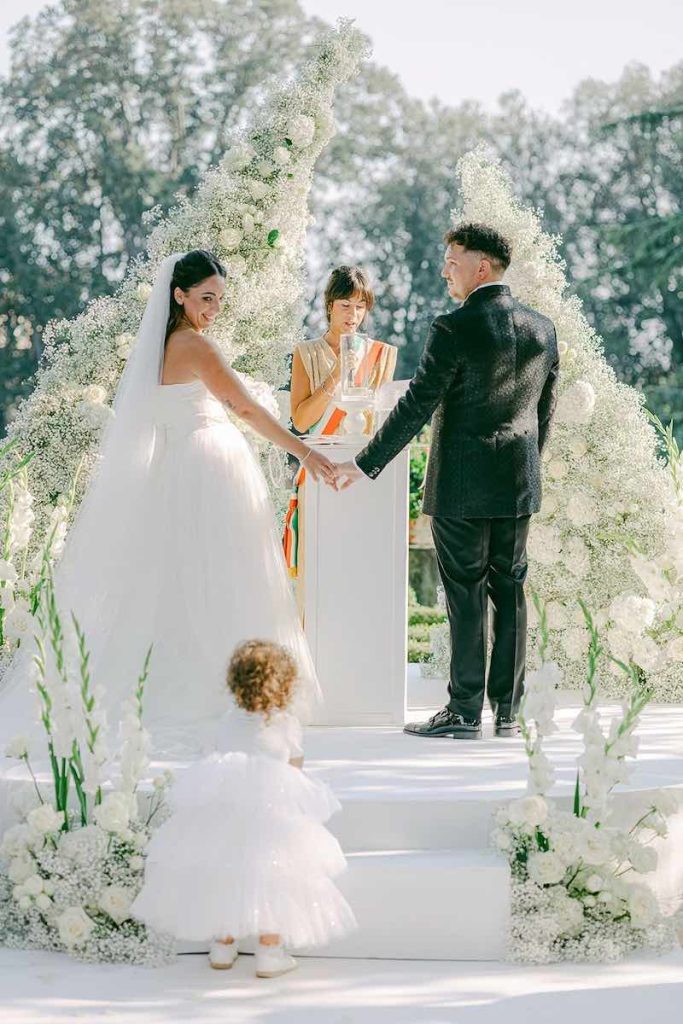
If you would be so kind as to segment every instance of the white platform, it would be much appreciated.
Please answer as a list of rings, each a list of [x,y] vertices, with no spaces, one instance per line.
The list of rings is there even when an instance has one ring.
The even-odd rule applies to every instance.
[[[340,881],[358,917],[360,929],[356,934],[323,950],[325,956],[377,958],[500,960],[504,955],[508,902],[508,870],[505,861],[490,850],[489,839],[495,809],[526,792],[526,760],[520,740],[490,738],[492,722],[487,719],[483,741],[462,743],[448,738],[425,739],[409,736],[392,727],[315,727],[308,730],[306,743],[307,771],[331,784],[343,804],[343,811],[329,822],[348,856],[349,870]],[[679,907],[683,891],[683,707],[651,706],[644,714],[640,730],[641,752],[630,786],[619,791],[616,801],[621,813],[631,815],[634,807],[646,802],[649,793],[662,787],[674,787],[679,796],[679,811],[671,822],[671,838],[660,843],[660,865],[656,875],[646,876],[668,912]],[[561,707],[556,716],[561,730],[548,741],[547,749],[559,774],[554,796],[570,806],[581,737],[570,729],[578,707]],[[30,788],[17,765],[0,780],[0,799]],[[416,717],[427,717],[426,709],[416,713]]]

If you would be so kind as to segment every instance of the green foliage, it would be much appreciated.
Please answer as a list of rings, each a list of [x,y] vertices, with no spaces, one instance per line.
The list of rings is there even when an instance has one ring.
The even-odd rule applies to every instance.
[[[428,453],[426,449],[418,447],[411,447],[410,454],[409,477],[409,518],[414,521],[421,514],[424,483],[428,457]]]
[[[438,607],[428,607],[415,604],[410,604],[408,612],[408,622],[409,626],[419,626],[423,625],[428,626],[436,625],[446,621],[446,615],[442,609]]]

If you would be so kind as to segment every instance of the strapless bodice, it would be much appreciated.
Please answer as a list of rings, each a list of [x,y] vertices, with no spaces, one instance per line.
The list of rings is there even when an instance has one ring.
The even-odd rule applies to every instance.
[[[218,425],[232,426],[223,405],[207,389],[201,380],[197,380],[189,383],[164,385],[157,386],[155,394],[155,421],[158,426],[168,428],[169,433],[182,435],[196,430]]]

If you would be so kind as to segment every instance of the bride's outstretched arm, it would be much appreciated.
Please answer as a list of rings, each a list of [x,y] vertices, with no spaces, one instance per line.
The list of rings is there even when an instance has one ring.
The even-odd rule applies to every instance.
[[[263,437],[292,454],[303,464],[314,479],[321,477],[334,487],[336,479],[336,466],[322,454],[311,448],[284,427],[261,405],[253,398],[213,343],[198,334],[193,344],[192,360],[194,372],[217,399],[229,407],[231,411]]]

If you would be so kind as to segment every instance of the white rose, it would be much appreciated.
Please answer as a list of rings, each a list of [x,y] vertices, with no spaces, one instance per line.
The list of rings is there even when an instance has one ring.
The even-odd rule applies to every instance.
[[[68,947],[83,945],[87,940],[95,924],[86,914],[82,907],[73,906],[64,911],[57,919],[56,923],[61,941]]]
[[[227,257],[225,261],[226,273],[227,273],[228,279],[242,277],[246,272],[248,267],[247,262],[240,254],[236,253]]]
[[[559,532],[552,526],[540,523],[534,525],[530,531],[528,545],[529,553],[533,559],[545,565],[549,565],[557,561],[561,554],[561,540]]]
[[[43,890],[43,882],[40,876],[34,873],[27,878],[23,883],[23,890],[25,894],[34,897],[38,896]]]
[[[42,891],[36,898],[35,903],[38,909],[45,911],[49,910],[52,906],[52,901],[49,895]]]
[[[149,283],[145,282],[141,282],[136,289],[136,294],[139,299],[144,302],[148,301],[152,291],[152,287]]]
[[[530,879],[540,885],[555,884],[561,882],[566,873],[566,864],[555,852],[550,851],[546,852],[535,852],[530,855],[527,864],[527,870]]]
[[[579,380],[565,390],[558,400],[556,414],[557,421],[568,425],[578,425],[590,422],[595,408],[596,396],[593,386],[587,381]]]
[[[580,855],[585,864],[593,866],[600,866],[609,861],[611,855],[611,851],[609,847],[609,837],[594,827],[581,838],[579,845]]]
[[[64,823],[64,816],[59,812],[50,804],[44,803],[30,812],[27,817],[27,823],[31,829],[40,834],[50,833],[59,831]]]
[[[548,809],[546,801],[540,795],[533,795],[513,802],[509,808],[510,820],[516,824],[522,824],[532,827],[536,827],[540,825],[547,819],[548,813]]]
[[[111,885],[103,890],[98,901],[99,908],[103,911],[118,924],[120,924],[129,917],[131,905],[133,901],[133,891],[120,885]]]
[[[656,612],[656,606],[650,598],[643,598],[631,593],[623,593],[611,602],[609,610],[610,616],[617,627],[625,631],[639,635],[653,624]]]
[[[31,900],[28,896],[23,896],[18,898],[18,904],[21,909],[26,910],[30,909],[31,905]]]
[[[265,159],[259,162],[256,166],[257,173],[263,178],[270,178],[276,169],[276,164],[272,161]]]
[[[561,457],[555,457],[548,462],[547,471],[551,479],[558,480],[564,479],[568,473],[568,467],[566,462]]]
[[[644,846],[635,841],[631,846],[629,852],[629,859],[632,866],[635,871],[640,874],[648,873],[656,870],[658,862],[658,855],[656,850],[652,847],[648,846]]]
[[[223,247],[228,251],[233,251],[238,249],[243,237],[242,232],[236,228],[226,228],[219,234],[219,239]]]
[[[252,161],[256,155],[254,148],[250,144],[242,143],[235,146],[229,150],[223,159],[223,163],[228,169],[236,171],[244,170]]]
[[[123,333],[116,337],[116,351],[120,358],[125,359],[128,357],[135,341],[135,335],[128,333]]]
[[[658,915],[658,905],[654,894],[645,885],[635,885],[630,887],[628,895],[628,907],[632,925],[636,928],[646,928],[654,922]]]
[[[12,584],[16,582],[18,577],[16,570],[10,562],[4,559],[0,559],[0,581],[3,581]]]
[[[600,892],[604,887],[604,882],[600,875],[592,874],[586,879],[585,888],[591,892],[596,893]]]
[[[566,514],[572,523],[579,527],[596,524],[598,517],[595,503],[591,497],[583,492],[577,490],[571,494],[566,509]]]
[[[499,828],[492,833],[492,840],[497,849],[504,852],[509,851],[512,846],[512,840],[510,834],[503,829]]]
[[[548,626],[552,629],[562,629],[568,624],[568,614],[566,608],[562,603],[552,600],[546,606],[546,610]]]
[[[35,874],[35,862],[28,856],[20,856],[11,860],[7,873],[9,878],[13,883],[18,884],[24,883],[28,878]]]
[[[670,661],[679,662],[683,662],[683,636],[678,636],[669,642],[666,648],[666,656]]]
[[[247,213],[243,215],[242,220],[242,227],[245,235],[249,235],[254,231],[255,227],[255,221],[252,215]]]
[[[583,660],[587,655],[589,640],[587,631],[578,627],[564,630],[560,638],[561,643],[565,652],[570,659],[577,661]]]
[[[248,190],[254,200],[259,201],[264,199],[269,194],[270,190],[266,184],[260,181],[255,180],[249,182],[247,185]]]
[[[571,453],[577,460],[583,459],[588,454],[588,446],[582,438],[578,437],[574,437],[570,441],[568,446]]]
[[[607,642],[612,656],[623,662],[628,664],[630,660],[631,650],[631,636],[627,633],[620,629],[609,629],[606,634]]]
[[[29,742],[26,736],[22,735],[17,735],[10,740],[5,749],[5,756],[9,758],[22,759],[28,756],[29,750]]]
[[[306,115],[300,114],[292,118],[289,122],[286,131],[286,136],[291,141],[293,145],[299,148],[306,148],[311,145],[315,137],[315,123],[313,119]]]
[[[558,503],[556,496],[551,493],[547,492],[543,495],[541,507],[541,515],[545,517],[551,517],[557,511]]]
[[[632,650],[632,661],[646,672],[652,672],[656,670],[660,664],[661,654],[659,647],[653,639],[646,636],[635,639]]]
[[[22,823],[10,827],[4,834],[0,848],[0,852],[5,857],[9,858],[21,855],[25,853],[31,840],[32,834],[31,830],[26,824]]]
[[[106,390],[102,387],[98,385],[89,385],[83,389],[83,397],[85,401],[95,404],[101,404],[106,400],[107,394]]]
[[[130,818],[130,810],[129,801],[123,793],[114,792],[105,796],[101,804],[95,808],[94,816],[97,823],[103,830],[115,833],[127,832]]]
[[[288,149],[282,146],[275,147],[273,154],[273,158],[276,163],[281,166],[285,166],[289,164],[291,160],[291,155]]]

